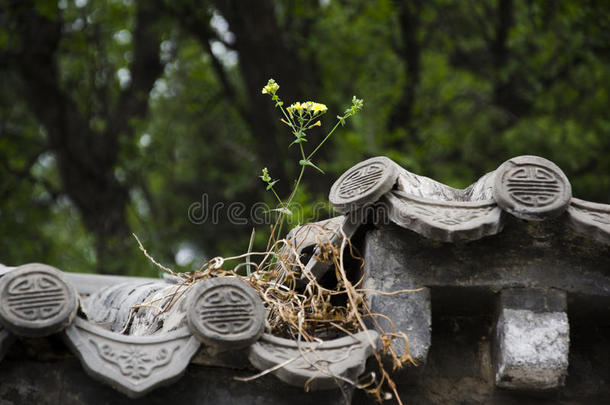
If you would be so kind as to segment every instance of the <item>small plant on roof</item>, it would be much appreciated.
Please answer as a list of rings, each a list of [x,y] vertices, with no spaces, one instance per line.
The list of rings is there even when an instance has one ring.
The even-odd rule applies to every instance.
[[[284,215],[292,215],[290,207],[307,166],[324,173],[313,161],[314,156],[339,127],[363,108],[363,101],[354,96],[350,105],[343,114],[336,116],[337,122],[317,146],[307,153],[304,144],[308,142],[307,132],[321,125],[321,117],[329,111],[326,105],[314,101],[296,102],[285,108],[278,94],[279,85],[271,78],[262,90],[262,94],[269,94],[282,115],[281,122],[288,126],[294,137],[289,146],[297,145],[300,151],[299,172],[291,192],[285,201],[281,199],[274,187],[278,180],[273,179],[267,168],[263,168],[260,178],[279,203],[278,215],[265,250],[260,252],[252,251],[254,236],[253,232],[248,252],[231,257],[216,257],[206,262],[196,271],[188,273],[177,273],[155,261],[138,241],[141,250],[156,266],[182,280],[161,307],[156,302],[147,302],[131,308],[154,307],[161,313],[167,311],[196,283],[207,278],[226,276],[239,278],[248,283],[257,291],[267,310],[268,331],[273,334],[299,340],[311,341],[318,340],[331,329],[341,334],[350,334],[368,330],[363,318],[369,318],[380,334],[382,348],[374,354],[379,366],[380,378],[376,378],[373,372],[369,373],[369,381],[365,383],[338,378],[370,393],[380,400],[393,397],[385,389],[389,387],[398,403],[402,404],[395,385],[385,368],[381,358],[382,353],[390,354],[395,369],[409,362],[415,363],[409,354],[408,342],[404,333],[394,330],[391,320],[384,317],[391,325],[391,331],[385,331],[376,320],[383,315],[371,313],[364,294],[369,291],[361,286],[362,280],[352,280],[348,277],[344,264],[344,251],[349,251],[351,257],[363,264],[354,247],[344,233],[329,230],[319,226],[322,235],[317,243],[323,253],[320,259],[333,265],[336,282],[335,286],[322,286],[313,274],[307,272],[299,254],[291,242],[280,237]],[[391,346],[394,339],[403,339],[406,351],[399,357]],[[344,296],[344,303],[339,305],[331,303],[331,299]],[[267,374],[271,369],[242,380],[247,381]],[[306,286],[297,287],[297,279],[305,277]],[[413,292],[414,290],[393,291],[392,294]],[[241,261],[227,269],[227,262]],[[253,262],[252,257],[261,257],[260,261]]]
[[[336,115],[337,122],[317,146],[307,154],[303,144],[308,142],[307,131],[322,125],[320,118],[328,111],[327,105],[312,101],[296,102],[285,108],[284,103],[278,95],[279,85],[274,79],[269,79],[268,83],[262,88],[262,94],[268,94],[275,103],[275,107],[279,109],[283,116],[280,121],[289,127],[294,137],[289,146],[298,145],[301,157],[299,161],[300,170],[291,193],[285,201],[280,198],[273,187],[279,180],[272,180],[266,168],[262,169],[261,179],[267,184],[267,190],[273,193],[279,204],[278,213],[291,215],[290,206],[302,180],[306,168],[310,167],[320,172],[325,173],[313,162],[313,158],[323,145],[333,134],[338,127],[345,125],[346,120],[358,113],[363,107],[364,101],[353,96],[351,105],[344,111],[343,115]],[[281,230],[281,225],[278,229],[278,237]]]
[[[385,369],[381,357],[381,352],[388,353],[393,360],[393,368],[400,368],[406,363],[416,363],[409,354],[408,343],[405,333],[397,332],[387,332],[382,329],[376,319],[377,315],[371,313],[366,303],[364,289],[358,287],[362,280],[352,283],[347,276],[343,263],[343,251],[347,245],[353,258],[358,256],[354,254],[354,248],[344,235],[338,235],[342,241],[338,246],[330,241],[331,237],[327,237],[327,241],[318,243],[325,255],[325,259],[334,264],[337,281],[336,289],[330,290],[321,286],[314,277],[308,276],[308,284],[303,292],[298,292],[290,281],[294,279],[294,274],[290,269],[295,267],[305,270],[298,256],[295,263],[294,255],[282,255],[281,249],[276,252],[275,259],[284,272],[280,277],[284,284],[290,285],[289,294],[305,298],[302,304],[289,310],[280,302],[274,303],[278,308],[283,307],[283,313],[309,319],[309,327],[304,326],[304,322],[294,323],[284,318],[278,325],[278,331],[285,326],[309,340],[317,337],[310,333],[316,330],[317,322],[329,323],[344,332],[351,333],[355,331],[367,329],[363,321],[363,317],[370,317],[381,334],[382,349],[375,354],[381,374],[380,382],[373,376],[371,383],[358,385],[379,400],[391,398],[391,394],[383,389],[386,384],[393,392],[398,403],[402,404],[393,381]],[[298,145],[301,156],[299,162],[300,170],[289,197],[283,202],[273,187],[279,181],[272,179],[267,168],[262,169],[261,179],[267,184],[266,191],[271,191],[279,203],[279,216],[271,232],[268,249],[279,246],[277,242],[294,249],[287,241],[281,240],[282,216],[291,214],[290,206],[299,187],[306,168],[310,167],[324,174],[312,159],[339,126],[344,126],[347,120],[363,109],[364,101],[353,96],[351,104],[342,115],[336,115],[337,122],[317,146],[307,154],[304,145],[308,140],[306,132],[321,125],[320,117],[328,112],[327,105],[312,101],[296,102],[287,107],[278,95],[279,85],[274,79],[270,79],[262,90],[262,94],[268,94],[282,114],[281,122],[289,127],[294,137],[289,146]],[[344,294],[348,297],[346,306],[336,307],[329,305],[331,295]],[[406,352],[398,358],[390,343],[396,338],[404,340]],[[294,300],[289,296],[284,296],[289,302]]]

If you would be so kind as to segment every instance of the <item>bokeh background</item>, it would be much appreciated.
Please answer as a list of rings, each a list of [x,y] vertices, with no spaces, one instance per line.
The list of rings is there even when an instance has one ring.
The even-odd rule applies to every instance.
[[[560,165],[572,182],[574,196],[610,204],[610,5],[609,1],[333,0],[59,0],[0,0],[0,263],[11,265],[42,261],[68,271],[155,275],[157,271],[138,249],[130,233],[135,232],[157,260],[178,270],[194,269],[211,257],[245,252],[253,224],[232,224],[221,214],[218,221],[189,222],[188,209],[206,194],[209,204],[243,202],[248,207],[258,201],[272,201],[258,176],[262,167],[268,167],[284,197],[298,169],[298,149],[288,148],[292,135],[280,124],[278,112],[260,91],[270,77],[278,81],[285,102],[315,100],[330,107],[322,127],[310,133],[311,144],[322,137],[355,95],[365,100],[365,109],[325,145],[316,162],[327,174],[309,171],[297,200],[306,206],[326,199],[331,184],[344,170],[367,157],[386,154],[408,170],[463,188],[513,155],[538,154]],[[266,229],[257,231],[257,244],[263,245]]]

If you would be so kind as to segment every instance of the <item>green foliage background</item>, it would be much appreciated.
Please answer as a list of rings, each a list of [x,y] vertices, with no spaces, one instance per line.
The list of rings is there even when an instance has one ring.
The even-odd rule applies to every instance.
[[[156,271],[140,253],[130,233],[137,233],[155,258],[179,270],[193,269],[212,256],[240,253],[246,248],[253,223],[231,224],[223,214],[218,222],[191,223],[188,208],[207,194],[210,204],[240,201],[249,206],[260,200],[272,202],[257,176],[266,165],[285,196],[298,167],[298,150],[286,146],[293,140],[260,90],[271,76],[280,83],[282,98],[288,103],[312,99],[327,104],[330,112],[315,136],[323,136],[332,124],[333,112],[342,113],[354,93],[365,100],[365,109],[332,138],[316,162],[328,175],[311,171],[297,200],[307,204],[305,212],[313,215],[311,201],[325,201],[330,185],[342,171],[368,156],[387,155],[409,170],[461,189],[512,156],[534,153],[556,162],[569,176],[576,197],[610,204],[610,4],[606,1],[425,1],[353,0],[349,1],[273,0],[242,1],[146,0],[0,1],[0,262],[9,265],[43,261],[67,271],[153,275]],[[264,244],[265,228],[258,231],[257,244]]]

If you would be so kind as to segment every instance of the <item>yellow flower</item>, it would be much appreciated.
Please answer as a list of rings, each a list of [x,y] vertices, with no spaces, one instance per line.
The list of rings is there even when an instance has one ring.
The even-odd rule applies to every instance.
[[[313,103],[312,109],[315,115],[316,114],[321,113],[325,113],[327,110],[327,106],[323,104],[317,103]]]
[[[262,90],[262,94],[275,94],[279,88],[280,87],[273,79],[269,79],[268,83],[264,86]]]
[[[303,116],[305,114],[312,117],[323,114],[328,111],[326,105],[318,103],[311,101],[307,101],[305,102],[298,102],[294,103],[289,107],[287,109],[288,113],[292,116],[295,112],[299,114],[299,116]]]
[[[287,109],[291,116],[295,112],[299,113],[299,115],[302,115],[303,107],[300,102],[295,102],[297,103],[294,103],[290,106]]]
[[[313,126],[321,126],[321,122],[319,119],[317,122],[312,125]]]

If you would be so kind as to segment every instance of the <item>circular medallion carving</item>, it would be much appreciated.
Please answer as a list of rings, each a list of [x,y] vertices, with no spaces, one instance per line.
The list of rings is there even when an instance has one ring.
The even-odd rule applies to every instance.
[[[189,295],[187,318],[188,324],[192,332],[203,342],[209,345],[227,348],[238,348],[247,346],[258,339],[264,331],[265,312],[261,299],[251,286],[237,278],[229,277],[219,277],[205,280],[195,285]]]
[[[71,323],[76,313],[78,305],[77,294],[73,287],[65,281],[61,272],[53,267],[42,264],[29,264],[19,267],[3,276],[0,282],[0,322],[9,330],[17,335],[32,337],[46,336],[61,331]]]
[[[398,176],[398,172],[396,164],[388,158],[384,157],[375,157],[359,163],[346,171],[339,178],[333,185],[329,195],[329,199],[335,209],[342,214],[361,207],[368,203],[372,203],[376,201],[384,194],[393,188]]]
[[[521,156],[508,160],[497,169],[494,187],[494,198],[499,206],[518,218],[529,220],[541,220],[561,214],[567,207],[571,198],[571,186],[567,178],[558,166],[546,159],[534,156]]]

